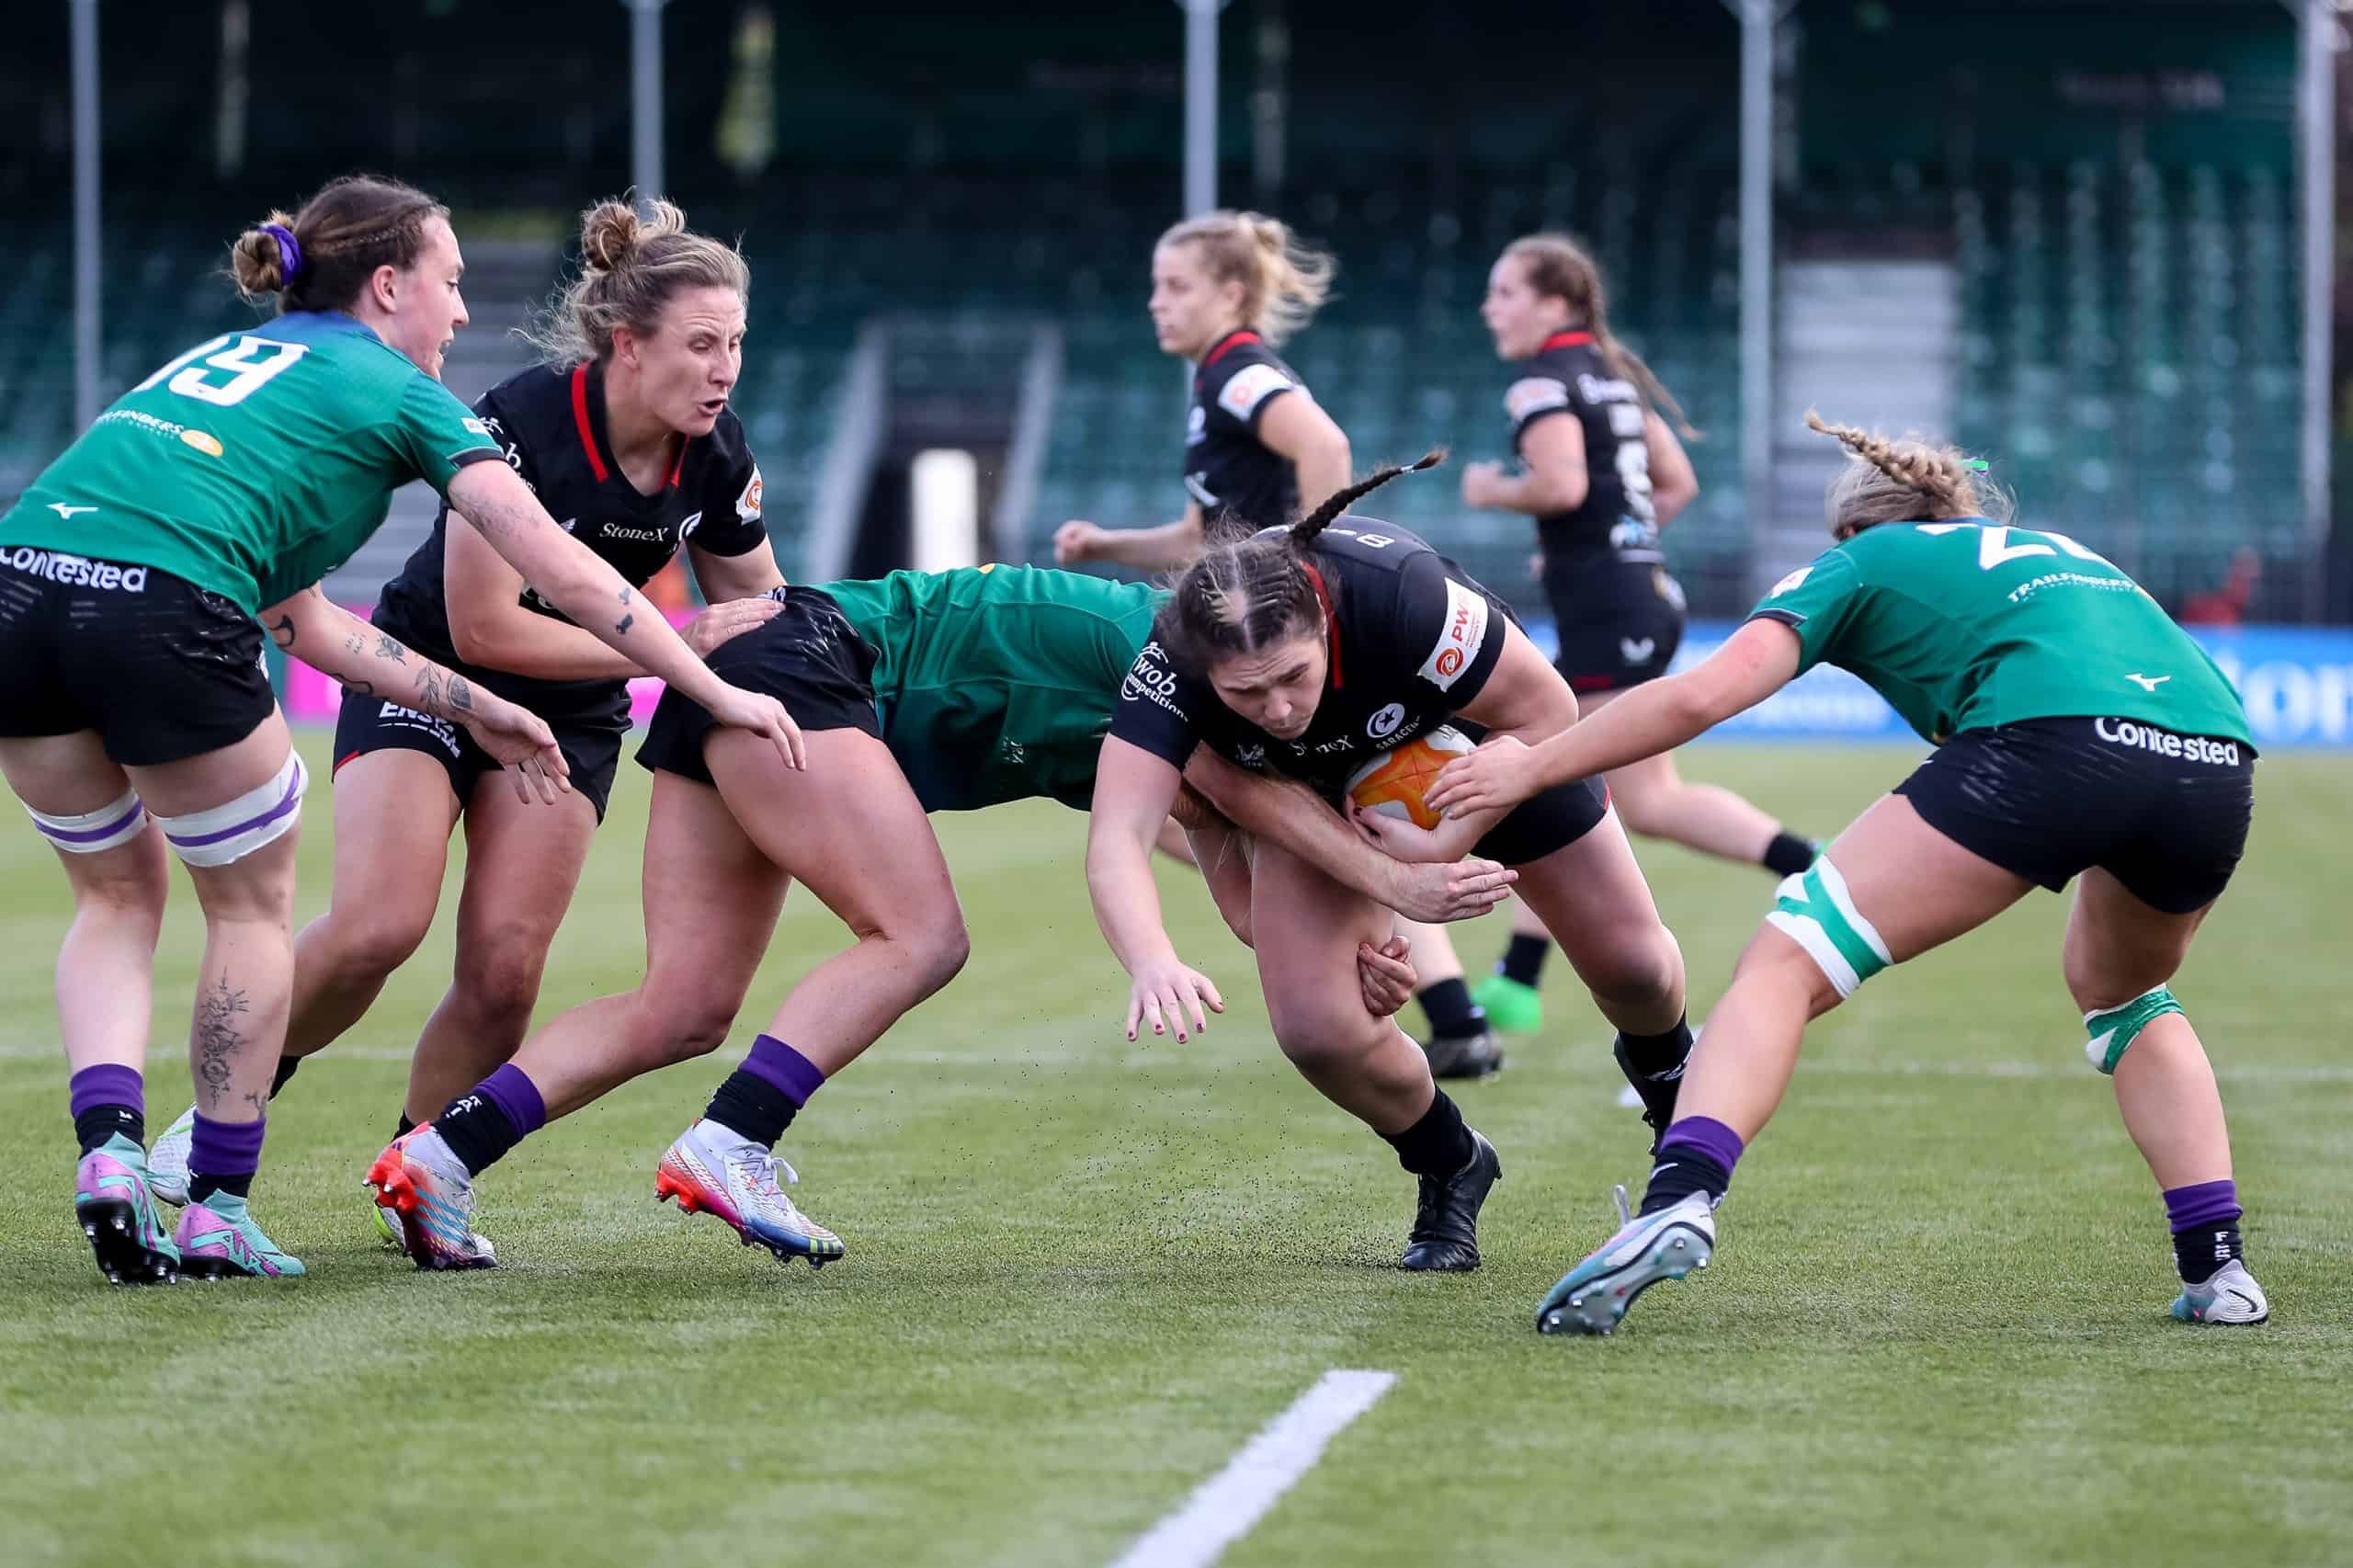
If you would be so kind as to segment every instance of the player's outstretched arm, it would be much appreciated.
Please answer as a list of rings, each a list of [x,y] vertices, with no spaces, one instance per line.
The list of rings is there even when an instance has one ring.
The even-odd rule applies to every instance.
[[[1096,560],[1141,571],[1176,571],[1190,563],[1205,548],[1205,520],[1198,501],[1189,501],[1180,520],[1157,527],[1136,528],[1107,528],[1087,521],[1073,519],[1058,528],[1053,542],[1057,564],[1067,567]]]
[[[1397,859],[1361,839],[1339,815],[1302,785],[1254,774],[1225,760],[1205,746],[1197,749],[1183,777],[1226,817],[1247,831],[1319,867],[1338,882],[1409,918],[1427,924],[1444,924],[1485,913],[1506,898],[1518,874],[1493,861],[1473,858],[1443,864],[1413,864]]]
[[[730,687],[712,674],[652,605],[641,597],[609,564],[560,529],[522,480],[502,462],[474,462],[460,470],[449,485],[449,500],[517,572],[551,603],[611,648],[705,707],[719,722],[767,734],[791,768],[805,767],[805,748],[799,727],[777,699]]]
[[[1103,743],[1090,812],[1086,869],[1090,898],[1106,941],[1132,979],[1124,1024],[1128,1039],[1135,1040],[1141,1022],[1150,1022],[1154,1033],[1173,1032],[1180,1042],[1188,1040],[1187,1017],[1195,1030],[1207,1028],[1207,1011],[1222,1012],[1222,1000],[1212,982],[1181,963],[1167,935],[1149,858],[1161,825],[1177,799],[1180,776],[1176,767],[1129,742],[1108,736]]]
[[[540,799],[552,803],[560,791],[569,792],[568,767],[546,722],[519,706],[482,689],[326,599],[315,585],[290,599],[265,608],[260,619],[279,648],[353,688],[432,717],[463,724],[491,756],[514,772],[518,797],[529,802],[536,787]]]
[[[1515,734],[1494,739],[1443,768],[1426,797],[1430,805],[1450,812],[1506,809],[1556,783],[1591,776],[1671,750],[1770,696],[1797,675],[1799,638],[1779,620],[1751,619],[1706,661],[1690,670],[1632,688],[1591,716],[1531,747]]]

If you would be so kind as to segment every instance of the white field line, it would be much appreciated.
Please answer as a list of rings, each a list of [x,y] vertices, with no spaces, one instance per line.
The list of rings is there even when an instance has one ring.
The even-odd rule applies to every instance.
[[[1244,1535],[1317,1462],[1329,1441],[1378,1401],[1397,1380],[1388,1371],[1332,1369],[1251,1439],[1219,1473],[1201,1484],[1179,1508],[1167,1515],[1116,1561],[1110,1568],[1206,1568]]]

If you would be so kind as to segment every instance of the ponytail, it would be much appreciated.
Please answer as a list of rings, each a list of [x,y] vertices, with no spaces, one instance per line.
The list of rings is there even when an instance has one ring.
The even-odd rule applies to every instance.
[[[1521,260],[1529,286],[1540,295],[1560,298],[1567,304],[1572,321],[1592,335],[1598,353],[1613,375],[1635,383],[1646,406],[1661,413],[1686,440],[1702,438],[1679,404],[1641,358],[1615,338],[1608,323],[1605,285],[1597,264],[1586,251],[1567,237],[1557,233],[1538,233],[1511,242],[1503,255]]]

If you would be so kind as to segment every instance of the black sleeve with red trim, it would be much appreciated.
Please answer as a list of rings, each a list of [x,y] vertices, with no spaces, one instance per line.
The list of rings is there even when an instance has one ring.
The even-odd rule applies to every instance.
[[[1305,392],[1296,376],[1272,353],[1254,343],[1239,343],[1200,371],[1197,390],[1206,421],[1256,437],[1259,423],[1273,402],[1284,392]]]
[[[1457,712],[1477,698],[1500,659],[1506,639],[1505,614],[1474,585],[1468,585],[1448,572],[1446,562],[1435,551],[1425,551],[1411,556],[1396,577],[1397,596],[1392,622],[1402,659],[1413,661],[1401,673]]]
[[[761,475],[738,417],[731,408],[722,411],[709,438],[710,449],[706,459],[704,494],[701,499],[701,519],[688,542],[713,555],[731,557],[742,555],[764,545],[768,538],[763,517]]]
[[[1108,733],[1142,749],[1182,770],[1202,739],[1187,710],[1205,699],[1214,701],[1214,695],[1201,692],[1175,669],[1157,641],[1147,642],[1122,679]]]

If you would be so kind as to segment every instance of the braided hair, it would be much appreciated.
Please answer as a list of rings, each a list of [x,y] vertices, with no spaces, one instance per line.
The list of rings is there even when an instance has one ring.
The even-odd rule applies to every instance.
[[[1155,618],[1154,635],[1176,668],[1198,676],[1223,658],[1257,652],[1295,637],[1320,633],[1322,611],[1316,589],[1306,570],[1306,556],[1322,532],[1358,499],[1404,473],[1427,470],[1443,461],[1447,452],[1439,448],[1409,465],[1386,465],[1330,496],[1289,527],[1212,546],[1176,580],[1171,597]]]
[[[1949,445],[1934,445],[1914,434],[1893,438],[1852,426],[1828,424],[1810,409],[1805,421],[1809,429],[1839,440],[1851,459],[1832,481],[1825,495],[1825,517],[1834,538],[1844,540],[1870,527],[1889,521],[1930,520],[1984,516],[2006,523],[2015,513],[2010,498],[1984,475],[1984,463]]]

